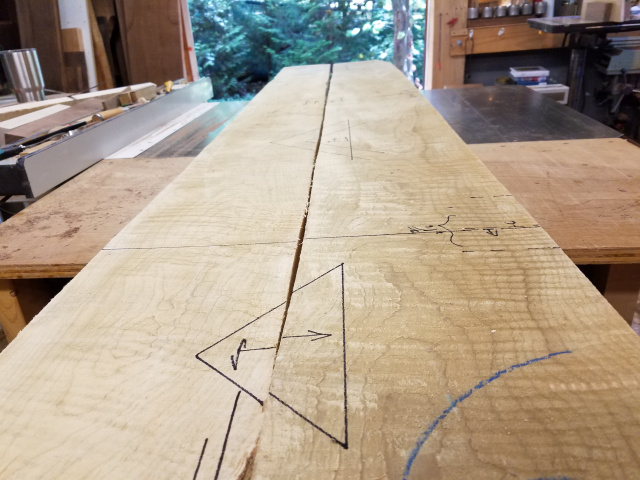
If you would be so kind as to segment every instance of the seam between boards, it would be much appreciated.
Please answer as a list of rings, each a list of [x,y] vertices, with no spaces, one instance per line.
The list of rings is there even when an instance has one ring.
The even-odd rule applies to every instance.
[[[333,64],[330,64],[330,68],[326,86],[322,116],[318,137],[316,142],[309,185],[307,201],[300,228],[292,269],[284,313],[276,347],[276,352],[274,358],[274,368],[276,361],[286,322],[291,299],[293,293],[300,259],[301,255],[310,205],[316,166],[320,148],[323,132],[329,93],[333,74]]]

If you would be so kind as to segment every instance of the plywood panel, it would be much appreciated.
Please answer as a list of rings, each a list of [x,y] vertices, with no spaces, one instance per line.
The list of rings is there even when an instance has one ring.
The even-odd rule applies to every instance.
[[[157,159],[137,158],[133,159],[103,160],[0,225],[0,232],[3,242],[0,252],[0,278],[46,278],[73,277],[133,218],[168,184],[190,163],[191,158],[177,158]]]
[[[475,145],[469,146],[541,225],[552,234],[555,241],[576,264],[607,263],[627,263],[640,261],[640,206],[637,201],[640,196],[640,149],[622,139],[594,139],[584,140],[508,143]]]

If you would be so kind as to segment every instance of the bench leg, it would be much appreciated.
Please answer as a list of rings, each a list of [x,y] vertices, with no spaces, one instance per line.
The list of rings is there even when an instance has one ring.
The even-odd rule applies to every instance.
[[[8,342],[11,342],[26,325],[25,317],[19,303],[12,280],[0,280],[0,324],[4,332]]]
[[[604,292],[604,296],[630,325],[637,309],[638,299],[640,291],[640,265],[634,264],[625,264],[621,265],[611,265],[609,271],[606,286]]]

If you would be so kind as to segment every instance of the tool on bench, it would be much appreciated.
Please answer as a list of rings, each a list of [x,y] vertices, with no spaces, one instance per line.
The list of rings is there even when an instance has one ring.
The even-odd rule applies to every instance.
[[[22,139],[4,148],[7,159],[0,161],[0,196],[12,195],[32,198],[40,196],[78,173],[140,138],[169,121],[198,106],[210,99],[213,94],[210,79],[201,79],[180,89],[174,88],[171,94],[160,96],[149,102],[126,110],[120,107],[112,111],[105,111],[100,114],[105,121],[92,117],[82,118],[87,124],[65,132],[57,129],[52,132],[41,133],[32,138]],[[20,152],[22,146],[30,147]],[[56,134],[65,136],[59,139]],[[47,142],[46,145],[37,142]]]

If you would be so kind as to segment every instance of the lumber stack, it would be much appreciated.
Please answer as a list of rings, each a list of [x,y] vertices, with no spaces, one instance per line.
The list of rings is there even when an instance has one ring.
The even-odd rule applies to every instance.
[[[3,400],[0,473],[1,478],[539,478],[632,478],[640,474],[639,339],[520,205],[469,150],[431,106],[390,63],[368,62],[284,69],[222,134],[91,262],[0,356],[0,390]]]

